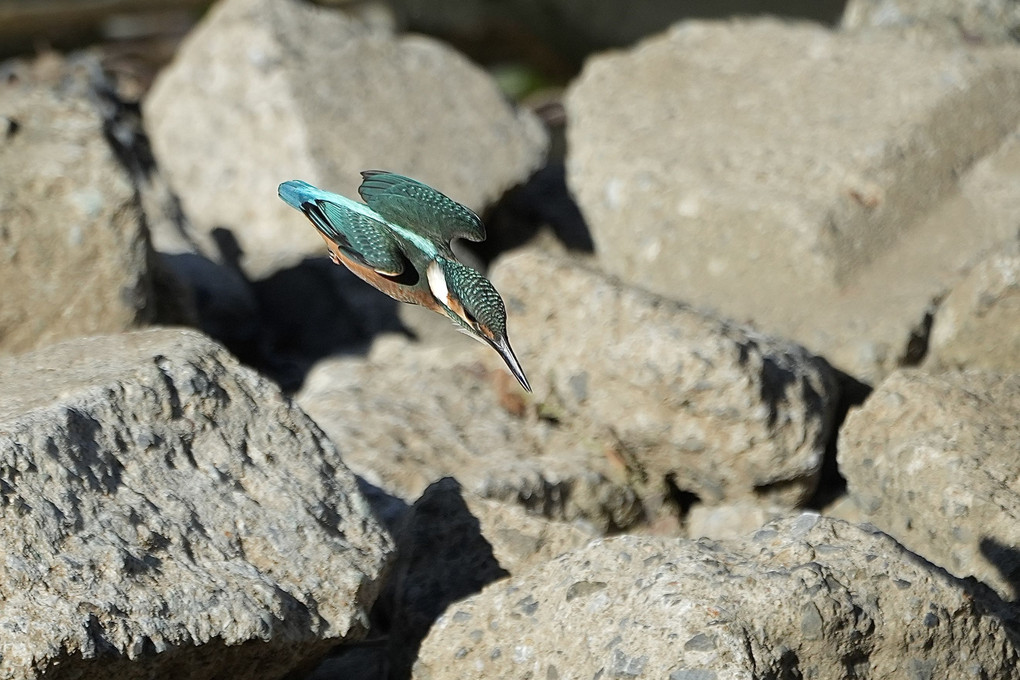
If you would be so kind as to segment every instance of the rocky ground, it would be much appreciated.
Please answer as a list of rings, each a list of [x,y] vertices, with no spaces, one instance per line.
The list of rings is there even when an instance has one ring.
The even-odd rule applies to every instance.
[[[440,11],[412,0],[311,5],[295,0],[219,0],[170,50],[148,61],[109,43],[75,51],[22,54],[0,68],[0,678],[670,678],[1020,678],[1020,10],[1010,1],[854,1],[801,15],[779,2],[770,16],[698,17],[659,0],[644,0],[623,14],[597,2],[493,3],[459,0]],[[278,182],[298,177],[351,196],[364,168],[385,168],[422,179],[486,216],[490,239],[460,256],[486,271],[506,299],[511,338],[535,392],[524,393],[493,352],[458,335],[440,317],[390,301],[329,261],[313,228],[275,196]]]

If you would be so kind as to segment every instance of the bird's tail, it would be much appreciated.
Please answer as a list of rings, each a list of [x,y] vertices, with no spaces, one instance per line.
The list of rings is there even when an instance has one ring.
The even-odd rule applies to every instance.
[[[292,180],[280,184],[278,190],[278,194],[282,200],[295,209],[302,210],[302,205],[315,199],[320,197],[321,191],[309,183],[299,180]]]

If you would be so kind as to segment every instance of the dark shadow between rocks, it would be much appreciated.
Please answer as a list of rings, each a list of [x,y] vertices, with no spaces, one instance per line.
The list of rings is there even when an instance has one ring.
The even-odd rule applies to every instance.
[[[1012,598],[1010,602],[1014,607],[1020,602],[1020,546],[1007,545],[991,537],[983,537],[979,544],[979,550],[986,559],[993,564],[1003,580],[1008,583],[1012,592]]]
[[[493,555],[492,546],[483,535],[480,523],[464,501],[460,484],[454,478],[444,478],[430,485],[412,507],[403,514],[394,533],[397,549],[397,558],[389,579],[372,612],[373,628],[369,639],[378,641],[338,648],[324,666],[336,669],[365,668],[388,668],[388,680],[404,680],[409,677],[421,643],[438,617],[454,603],[480,591],[487,585],[509,575]],[[388,505],[382,510],[385,516],[393,507]],[[345,674],[330,677],[354,677]]]
[[[360,476],[356,474],[356,480],[359,491],[365,498],[375,519],[386,528],[391,535],[396,531],[410,507],[404,500],[389,493]]]
[[[833,367],[839,386],[839,397],[833,417],[833,423],[823,457],[818,485],[814,493],[804,506],[813,510],[820,511],[846,493],[847,481],[839,471],[837,457],[839,432],[851,408],[860,406],[872,391],[871,386]]]
[[[564,163],[552,162],[535,172],[526,182],[511,189],[503,197],[485,216],[487,239],[481,242],[461,242],[462,246],[485,264],[492,262],[498,255],[523,245],[532,239],[544,228],[549,228],[558,241],[570,251],[585,253],[594,253],[595,245],[582,213],[567,188]]]
[[[302,678],[309,672],[331,643],[312,633],[317,624],[305,605],[279,587],[274,594],[280,598],[284,619],[270,617],[268,623],[276,634],[270,640],[252,639],[239,643],[227,644],[218,636],[200,643],[191,640],[170,644],[161,640],[161,650],[149,638],[141,637],[130,651],[122,651],[110,640],[123,638],[124,632],[104,629],[95,614],[89,614],[84,626],[91,651],[87,657],[80,652],[69,654],[64,651],[43,670],[44,677],[58,680],[80,680],[84,678],[116,678],[124,680],[138,680],[157,677],[208,680],[227,677],[246,678]],[[349,634],[354,637],[360,634],[356,627]]]
[[[265,374],[289,392],[299,390],[309,369],[319,360],[329,355],[365,352],[373,336],[382,332],[406,332],[397,315],[397,303],[324,257],[305,259],[291,267],[279,270],[262,280],[248,281],[241,267],[242,250],[229,228],[216,228],[212,232],[222,264],[194,252],[162,256],[164,263],[190,292],[201,330],[224,345],[241,361]]]
[[[665,480],[667,495],[666,500],[674,509],[677,517],[680,522],[685,521],[687,515],[693,506],[701,501],[700,497],[695,492],[683,489],[677,485],[675,474],[671,473],[666,476]]]
[[[339,646],[306,680],[358,677],[373,680],[405,680],[411,676],[411,670],[421,644],[437,618],[456,602],[481,591],[487,585],[509,575],[494,556],[491,544],[483,537],[481,524],[464,501],[462,487],[454,478],[446,477],[431,484],[410,508],[360,477],[358,482],[377,516],[394,534],[397,557],[385,586],[370,614],[372,625],[368,638],[362,642]]]
[[[312,365],[324,357],[335,354],[364,353],[375,335],[384,332],[407,333],[398,316],[397,302],[363,282],[344,268],[333,263],[326,257],[306,258],[295,266],[279,270],[264,279],[251,283],[262,327],[264,361],[261,367],[288,391],[298,390]]]
[[[197,317],[196,321],[200,330],[224,345],[245,364],[256,366],[260,363],[260,338],[261,330],[256,301],[248,281],[232,268],[225,266],[197,253],[181,253],[173,254],[159,253],[158,256],[164,269],[170,272],[190,296]]]

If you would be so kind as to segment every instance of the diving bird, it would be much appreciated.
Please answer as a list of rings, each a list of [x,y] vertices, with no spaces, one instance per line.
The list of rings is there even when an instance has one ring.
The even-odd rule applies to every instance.
[[[395,300],[420,305],[448,317],[462,331],[496,350],[525,390],[531,391],[527,378],[510,345],[507,335],[505,304],[493,285],[477,271],[458,262],[449,244],[456,236],[479,242],[485,238],[484,225],[473,211],[423,183],[394,173],[373,170],[362,172],[363,181],[359,189],[363,203],[319,189],[303,181],[293,180],[282,183],[277,190],[281,199],[306,215],[324,239],[333,262],[344,265],[357,276]]]

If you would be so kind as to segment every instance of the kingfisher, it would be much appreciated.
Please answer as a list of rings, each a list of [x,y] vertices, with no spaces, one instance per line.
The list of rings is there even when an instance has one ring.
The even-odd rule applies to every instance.
[[[363,181],[358,190],[363,203],[318,188],[304,181],[292,180],[280,184],[278,194],[284,202],[305,214],[324,239],[332,261],[345,266],[358,277],[397,301],[420,305],[449,318],[459,330],[496,350],[525,390],[532,391],[529,382],[508,341],[505,304],[492,284],[476,270],[459,262],[451,249],[450,242],[458,237],[474,241],[485,240],[485,229],[481,220],[472,210],[419,181],[387,171],[362,171]]]

